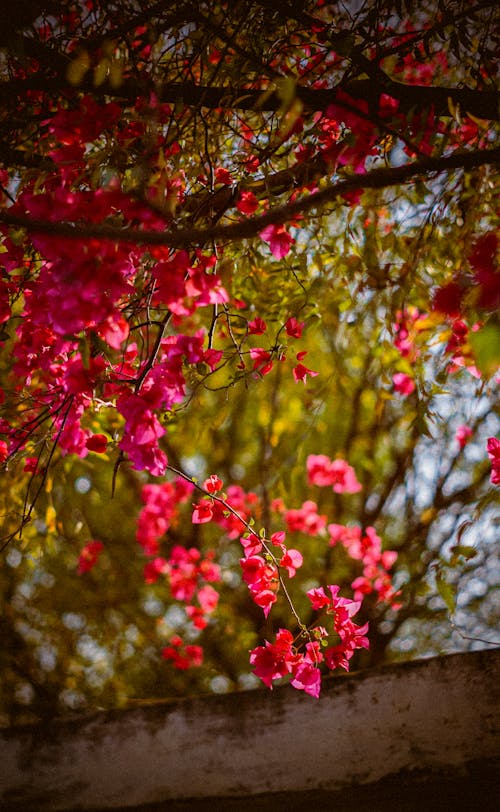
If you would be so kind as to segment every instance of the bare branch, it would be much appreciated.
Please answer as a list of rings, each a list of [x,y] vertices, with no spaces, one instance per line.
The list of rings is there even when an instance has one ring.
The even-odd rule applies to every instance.
[[[377,102],[383,92],[398,100],[400,112],[407,113],[413,109],[433,109],[436,116],[450,116],[450,104],[481,119],[500,120],[500,95],[494,91],[483,91],[467,88],[409,85],[394,81],[384,74],[382,82],[379,70],[377,76],[349,81],[333,88],[319,89],[296,85],[296,96],[309,111],[323,111],[336,102],[339,88],[354,99],[372,104]],[[160,101],[198,108],[242,110],[247,111],[276,112],[282,107],[283,101],[278,91],[268,94],[265,89],[248,89],[239,87],[199,85],[192,82],[175,82],[155,83],[154,87],[133,78],[124,79],[118,88],[107,81],[96,87],[90,75],[79,84],[78,90],[87,92],[99,97],[107,96],[135,102],[137,97],[154,89]],[[62,74],[52,79],[39,74],[23,79],[18,79],[0,83],[0,100],[5,102],[32,90],[44,91],[51,94],[74,90]]]
[[[165,245],[174,248],[182,248],[203,245],[211,240],[230,241],[255,237],[262,229],[271,224],[283,224],[295,217],[320,208],[353,191],[363,189],[381,189],[404,184],[425,177],[457,169],[469,170],[482,165],[497,165],[500,161],[500,148],[464,152],[459,151],[447,156],[426,158],[397,167],[384,167],[373,170],[364,175],[356,175],[333,184],[322,190],[282,206],[273,207],[266,213],[254,218],[248,218],[232,224],[223,224],[201,229],[189,228],[180,229],[170,228],[163,231],[142,231],[132,228],[64,221],[54,221],[38,220],[25,215],[12,214],[8,209],[0,212],[0,223],[25,228],[33,233],[42,233],[77,239],[100,238],[146,245]]]

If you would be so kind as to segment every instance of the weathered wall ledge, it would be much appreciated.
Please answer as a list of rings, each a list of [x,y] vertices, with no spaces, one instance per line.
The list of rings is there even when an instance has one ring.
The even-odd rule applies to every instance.
[[[495,809],[495,770],[500,762],[500,649],[413,662],[326,680],[319,702],[286,687],[269,692],[260,691],[149,705],[139,708],[0,731],[0,809],[26,812],[30,810],[225,809],[325,809],[345,810],[482,809]],[[439,792],[447,798],[435,801]]]

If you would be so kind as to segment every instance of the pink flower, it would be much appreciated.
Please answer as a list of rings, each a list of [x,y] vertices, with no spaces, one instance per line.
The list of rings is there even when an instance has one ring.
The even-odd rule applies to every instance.
[[[363,562],[363,574],[356,578],[351,584],[354,594],[355,601],[362,600],[364,596],[373,592],[377,593],[377,601],[389,603],[394,610],[401,607],[394,600],[400,594],[393,589],[391,577],[388,572],[397,559],[398,555],[396,551],[387,550],[382,552],[382,541],[373,527],[367,527],[363,537],[359,526],[349,527],[331,523],[328,527],[331,547],[341,542],[353,560]]]
[[[280,547],[284,552],[286,549],[284,544],[286,536],[285,531],[277,531],[271,535],[271,542],[276,546]]]
[[[289,253],[291,245],[294,241],[290,234],[285,229],[283,225],[268,225],[260,234],[260,236],[265,242],[269,243],[271,252],[275,258],[280,259],[284,257]]]
[[[254,666],[253,673],[261,679],[268,688],[272,689],[273,680],[286,675],[290,670],[287,663],[284,659],[278,659],[270,643],[266,640],[266,645],[257,647],[250,652],[250,664]]]
[[[8,445],[5,441],[1,440],[0,441],[0,463],[3,463],[7,459],[9,451]]]
[[[323,588],[311,589],[307,594],[314,610],[326,610],[327,614],[333,615],[334,621],[334,629],[340,640],[339,645],[329,648],[325,653],[325,661],[328,667],[332,670],[340,666],[349,671],[349,661],[356,648],[368,648],[369,642],[365,635],[368,629],[368,624],[359,627],[351,619],[358,611],[360,607],[360,602],[338,597],[339,587],[335,585],[329,585],[330,597],[325,592]]]
[[[107,443],[108,442],[106,436],[102,434],[94,434],[87,438],[86,443],[86,448],[95,453],[103,453],[106,451]]]
[[[159,548],[159,540],[169,528],[172,522],[177,516],[177,508],[179,504],[187,501],[195,487],[178,476],[174,482],[165,482],[159,485],[151,484],[145,485],[142,490],[141,496],[144,506],[139,515],[136,533],[136,539],[143,548],[146,555],[157,555]]]
[[[309,455],[306,464],[309,484],[316,485],[322,487],[332,485],[331,466],[331,461],[329,457],[325,455]]]
[[[398,558],[398,553],[395,551],[387,550],[382,552],[380,560],[383,566],[386,570],[390,569]]]
[[[232,185],[233,181],[232,177],[228,170],[224,168],[220,167],[215,170],[215,181],[222,184],[227,185]]]
[[[347,493],[351,494],[359,492],[362,488],[356,476],[354,469],[343,459],[330,460],[326,455],[309,455],[306,462],[309,483],[323,487],[331,484],[335,493]]]
[[[272,684],[273,680],[285,676],[291,672],[293,665],[297,658],[292,648],[293,642],[292,634],[287,629],[280,629],[277,634],[275,644],[271,644],[266,640],[264,646],[257,647],[250,652],[250,662],[254,667],[253,671],[264,683],[268,687],[272,689]]]
[[[35,475],[43,472],[43,469],[38,469],[38,464],[39,460],[38,457],[25,457],[24,473],[31,473]]]
[[[240,565],[242,569],[243,579],[248,586],[254,602],[263,609],[266,618],[277,599],[275,590],[278,582],[278,574],[274,565],[268,564],[260,555],[253,555],[240,560]]]
[[[295,574],[297,569],[301,567],[303,563],[303,558],[300,552],[294,549],[290,549],[285,552],[280,561],[280,565],[288,570],[288,575],[291,579]]]
[[[487,443],[487,451],[492,465],[492,469],[490,478],[491,484],[500,485],[500,440],[493,437],[489,437]]]
[[[258,201],[254,194],[250,191],[242,191],[236,206],[241,213],[249,215],[255,212],[258,206]]]
[[[460,448],[463,449],[467,444],[470,440],[473,434],[472,429],[466,425],[460,425],[457,429],[455,436],[455,438],[459,444]]]
[[[326,516],[317,514],[317,505],[313,500],[308,500],[303,503],[302,508],[296,509],[291,509],[285,512],[284,517],[289,532],[301,532],[311,536],[316,536],[326,527]]]
[[[293,376],[296,383],[301,381],[305,384],[308,375],[312,377],[316,377],[319,373],[310,369],[306,367],[301,363],[298,363],[293,369]]]
[[[117,402],[117,408],[126,419],[126,423],[122,439],[119,444],[121,449],[129,455],[135,470],[148,470],[151,474],[159,476],[166,472],[167,458],[163,451],[158,447],[158,439],[165,434],[165,430],[154,413],[148,406],[147,401],[138,395],[131,394],[120,398]]]
[[[410,395],[415,389],[415,384],[412,378],[408,375],[404,373],[395,373],[392,378],[394,386],[394,391],[406,397]]]
[[[192,517],[192,524],[199,524],[206,523],[211,521],[213,517],[213,513],[212,504],[208,501],[203,500],[194,506]]]
[[[296,338],[301,338],[304,326],[304,322],[299,323],[295,317],[290,317],[285,324],[285,329],[288,336]]]
[[[347,549],[351,558],[358,559],[362,559],[363,553],[361,542],[361,528],[358,526],[346,526],[333,523],[328,525],[328,531],[330,535],[329,545],[334,546],[340,541]]]
[[[198,667],[202,665],[203,661],[203,650],[201,646],[195,645],[187,645],[185,648],[184,655],[189,664],[189,667]]]
[[[325,652],[325,661],[328,668],[332,671],[339,667],[343,668],[344,670],[349,671],[349,657],[347,654],[343,645],[340,644],[336,646],[328,648]]]
[[[257,535],[253,534],[248,537],[242,537],[240,540],[245,552],[245,557],[248,558],[259,554],[262,550],[262,543],[260,539]]]
[[[261,317],[257,317],[248,323],[248,328],[249,334],[260,335],[266,332],[267,326],[265,321]]]
[[[268,564],[259,554],[248,558],[240,560],[240,564],[243,571],[243,579],[249,586],[252,589],[258,590],[262,588],[266,588],[277,581],[277,573],[274,565]]]
[[[330,600],[324,591],[324,587],[321,587],[312,589],[307,592],[311,605],[314,610],[319,610],[326,607],[330,605]]]
[[[203,611],[200,607],[193,606],[188,604],[185,608],[186,614],[193,624],[194,628],[202,630],[208,626],[208,620],[205,615]]]
[[[198,590],[197,597],[201,608],[205,614],[211,614],[217,607],[219,599],[219,593],[212,587],[208,585],[205,585]]]
[[[145,583],[149,584],[156,583],[160,575],[168,573],[170,568],[165,558],[160,557],[156,557],[145,564],[143,576]]]
[[[110,316],[99,326],[98,331],[99,335],[114,349],[119,350],[123,342],[128,339],[129,331],[129,323],[121,316],[113,314],[113,316]]]
[[[223,485],[222,479],[213,474],[203,482],[203,488],[211,494],[214,494],[222,489]]]
[[[294,672],[294,676],[290,683],[293,687],[306,693],[315,698],[319,698],[321,683],[321,675],[319,669],[308,662],[302,662]]]
[[[271,353],[259,347],[250,349],[250,356],[253,361],[253,369],[257,372],[264,376],[270,372],[273,366],[273,363],[271,359]]]
[[[263,611],[265,617],[267,618],[273,605],[277,600],[276,594],[273,590],[269,589],[263,589],[263,590],[252,592],[252,597],[254,601]]]
[[[338,459],[332,462],[331,467],[331,473],[333,480],[333,491],[337,493],[344,493],[353,494],[362,490],[362,486],[357,479],[354,469],[344,460]]]
[[[200,646],[194,645],[188,645],[184,646],[184,642],[178,635],[174,635],[170,641],[170,645],[162,649],[162,657],[167,660],[171,661],[174,666],[180,670],[186,670],[191,667],[200,667],[203,661],[203,650]]]
[[[98,541],[92,541],[83,547],[80,554],[77,573],[81,575],[91,570],[96,564],[100,554],[104,548],[103,542]]]

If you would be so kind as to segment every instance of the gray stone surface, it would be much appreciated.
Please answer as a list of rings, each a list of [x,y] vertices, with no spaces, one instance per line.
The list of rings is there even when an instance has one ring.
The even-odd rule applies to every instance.
[[[24,811],[33,810],[202,809],[335,809],[374,810],[495,809],[495,773],[500,760],[500,649],[431,659],[325,680],[319,701],[284,686],[271,692],[255,691],[161,704],[0,731],[0,809]],[[443,805],[433,805],[440,787],[443,791]],[[411,786],[417,806],[407,805]],[[470,792],[472,806],[459,806]]]

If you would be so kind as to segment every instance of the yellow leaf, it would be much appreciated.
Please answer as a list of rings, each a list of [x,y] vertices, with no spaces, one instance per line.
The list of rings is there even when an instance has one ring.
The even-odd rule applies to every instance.
[[[479,118],[475,116],[471,113],[467,111],[467,117],[471,119],[480,129],[485,130],[489,127],[489,122],[486,120]]]
[[[49,505],[46,511],[45,519],[45,523],[47,527],[47,531],[50,533],[54,533],[56,529],[56,511],[53,505]]]
[[[69,83],[77,87],[83,80],[90,67],[90,58],[88,52],[83,49],[78,55],[70,64],[67,70],[66,77]]]
[[[456,106],[451,97],[448,97],[447,100],[448,107],[450,114],[455,120],[460,126],[462,121],[458,104]]]
[[[433,521],[437,514],[437,511],[433,508],[428,508],[421,513],[420,519],[420,523],[425,526],[429,525]]]
[[[94,69],[94,86],[98,87],[103,84],[107,77],[109,73],[110,69],[110,60],[106,57],[102,58]]]
[[[122,82],[122,78],[124,65],[124,60],[121,58],[114,58],[111,63],[109,79],[110,84],[113,89],[117,89],[121,86]]]

